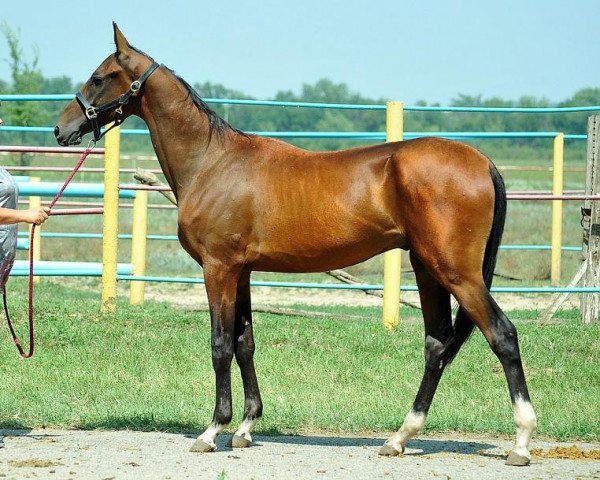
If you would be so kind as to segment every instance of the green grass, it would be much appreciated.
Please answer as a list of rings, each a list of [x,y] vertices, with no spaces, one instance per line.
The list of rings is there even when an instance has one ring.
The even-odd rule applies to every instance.
[[[2,388],[0,392],[0,428],[27,428],[47,426],[80,428],[200,431],[211,418],[214,399],[214,383],[211,363],[208,313],[183,311],[168,304],[151,302],[138,308],[122,303],[114,316],[100,315],[98,293],[86,292],[45,281],[36,290],[37,352],[32,360],[20,361],[5,329],[0,346]],[[266,411],[257,431],[270,433],[315,430],[338,432],[390,431],[398,427],[414,399],[423,371],[423,330],[421,321],[407,321],[391,334],[380,326],[378,309],[335,307],[335,314],[364,315],[365,320],[315,319],[256,314],[257,369]],[[518,328],[527,378],[539,419],[539,433],[564,439],[600,439],[598,392],[600,384],[599,325],[582,326],[577,311],[562,312],[560,322],[542,327],[531,321],[531,312],[515,312],[511,314]],[[513,434],[514,428],[509,398],[502,369],[478,331],[445,374],[433,404],[427,424],[428,431],[451,430]],[[26,310],[24,282],[12,280],[9,301],[22,336]],[[243,400],[238,371],[234,365],[234,424],[240,420]]]

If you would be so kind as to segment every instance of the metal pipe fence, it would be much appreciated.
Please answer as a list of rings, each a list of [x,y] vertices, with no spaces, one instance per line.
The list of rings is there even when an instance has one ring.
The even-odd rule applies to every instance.
[[[561,171],[558,180],[555,174],[555,187],[552,194],[542,193],[509,193],[509,200],[552,200],[554,208],[561,205],[561,201],[590,199],[599,200],[600,196],[586,196],[572,193],[566,194],[562,191],[562,141],[567,140],[585,140],[588,136],[581,134],[565,134],[558,132],[518,132],[403,132],[403,139],[410,139],[431,136],[462,140],[509,139],[537,139],[554,138],[555,158],[553,172]],[[590,112],[600,111],[600,106],[566,107],[538,107],[532,108],[510,107],[450,107],[428,106],[403,106],[404,111],[420,112],[525,113],[530,114],[553,113]],[[386,110],[390,105],[360,105],[302,102],[223,99],[205,99],[206,103],[259,106],[274,106],[288,108],[322,108],[360,110]],[[284,132],[270,131],[268,132],[246,132],[277,138],[303,138],[308,139],[329,138],[376,141],[386,140],[387,132]],[[301,282],[282,282],[254,281],[252,285],[263,287],[316,288],[354,290],[382,290],[384,285],[356,285]],[[599,288],[572,288],[556,286],[552,287],[494,287],[492,291],[500,293],[595,293],[600,292]],[[142,275],[133,272],[124,272],[116,269],[114,279],[135,282],[151,281],[156,282],[202,283],[202,278],[173,278]],[[580,251],[581,247],[556,245],[553,225],[553,245],[502,245],[501,249],[512,250],[552,250],[554,256],[561,251]],[[0,101],[71,101],[74,95],[0,95]],[[135,191],[168,191],[168,187],[160,188],[144,186],[120,185],[118,196],[132,195],[125,198],[135,198]],[[53,127],[0,126],[0,131],[13,132],[52,133]],[[42,232],[42,236],[61,238],[104,238],[104,234]],[[177,236],[144,234],[143,239],[164,240],[175,240]],[[121,135],[147,135],[148,131],[144,129],[122,129]],[[60,153],[56,147],[42,147],[32,153]],[[115,233],[115,239],[134,239],[134,235]],[[416,291],[416,286],[404,285],[399,288],[403,291]],[[100,173],[103,169],[89,169],[90,172]],[[87,193],[80,191],[76,196],[86,197]],[[29,147],[21,147],[20,152],[26,152]],[[117,156],[117,169],[110,168],[118,173],[118,153]],[[557,145],[561,147],[557,158]],[[109,152],[96,152],[101,155]],[[26,189],[21,193],[28,194]]]
[[[453,106],[436,106],[404,105],[404,111],[427,112],[500,113],[530,113],[534,114],[547,113],[559,113],[592,112],[600,111],[600,106],[541,107],[507,107]],[[270,100],[236,99],[204,98],[205,103],[214,104],[245,105],[254,106],[268,106],[306,108],[346,109],[357,110],[386,110],[386,105],[380,104],[348,104],[313,102],[276,101]],[[0,101],[71,101],[76,97],[72,94],[0,94]]]
[[[560,132],[551,131],[541,132],[516,131],[512,132],[453,132],[424,131],[420,132],[404,132],[404,140],[427,137],[444,138],[458,140],[472,140],[481,139],[485,140],[496,139],[532,139],[555,138]],[[321,139],[334,139],[384,141],[386,137],[386,132],[340,132],[330,131],[326,132],[300,131],[289,132],[267,131],[248,131],[244,133],[274,138]],[[31,126],[9,126],[1,125],[0,131],[13,132],[46,133],[53,133],[53,127]],[[145,129],[121,129],[121,135],[149,135],[149,131]],[[580,134],[564,134],[565,140],[586,140],[588,135]]]

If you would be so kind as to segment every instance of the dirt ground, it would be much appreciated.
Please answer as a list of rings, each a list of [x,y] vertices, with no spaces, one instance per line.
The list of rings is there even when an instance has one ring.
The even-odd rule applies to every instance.
[[[368,306],[380,307],[383,299],[354,290],[333,290],[315,289],[252,287],[252,301],[254,307],[286,307],[303,304],[316,306],[323,305]],[[146,284],[146,298],[161,301],[170,302],[181,307],[192,308],[202,308],[207,306],[207,301],[204,285]],[[549,306],[556,297],[550,294],[516,294],[501,293],[493,295],[500,306],[505,310],[542,310]],[[560,309],[579,308],[580,300],[578,295],[571,294]],[[401,299],[416,305],[420,304],[417,292],[402,292]],[[128,292],[124,290],[122,295],[126,296]]]
[[[547,458],[534,457],[529,467],[509,467],[504,465],[504,457],[512,443],[510,439],[485,436],[467,436],[452,434],[430,436],[422,435],[410,441],[404,457],[380,457],[376,453],[388,434],[359,437],[307,434],[299,436],[255,436],[255,445],[248,449],[232,449],[226,445],[231,435],[223,434],[219,439],[217,452],[205,454],[188,452],[195,435],[154,432],[129,432],[39,430],[35,431],[3,431],[5,445],[0,451],[0,479],[25,479],[29,478],[85,480],[90,479],[112,480],[119,479],[295,479],[462,479],[466,480],[509,479],[600,479],[600,459]],[[533,446],[540,452],[550,452],[559,448],[566,452],[592,453],[595,458],[600,458],[600,444],[569,443],[565,444],[534,439]]]

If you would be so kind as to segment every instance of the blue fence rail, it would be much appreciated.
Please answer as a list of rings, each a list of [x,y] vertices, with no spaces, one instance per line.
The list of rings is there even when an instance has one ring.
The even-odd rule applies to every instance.
[[[538,114],[543,113],[575,113],[600,111],[600,106],[548,107],[490,107],[434,106],[406,105],[403,110],[417,112],[524,113]],[[214,104],[308,108],[346,109],[359,110],[385,110],[387,105],[377,104],[345,104],[310,102],[299,102],[243,99],[227,99],[205,98],[205,102]],[[429,136],[463,140],[472,139],[548,138],[554,138],[559,132],[404,132],[404,138],[409,139]],[[385,132],[288,132],[250,131],[246,133],[276,138],[312,138],[371,140],[385,140],[386,136]],[[74,98],[74,94],[14,95],[0,95],[0,101],[70,101]],[[7,126],[0,126],[0,131],[13,132],[52,133],[55,127],[31,126]],[[148,135],[148,129],[122,129],[121,134],[126,135]],[[577,140],[586,139],[587,135],[579,134],[565,134],[565,140]]]
[[[38,261],[34,263],[34,275],[39,276],[102,276],[102,262],[44,261]],[[16,260],[10,274],[12,276],[29,276],[29,261],[23,260]],[[117,266],[117,274],[122,275],[129,275],[132,271],[132,264],[119,263]]]
[[[25,183],[17,182],[20,195],[27,196],[31,196],[54,197],[62,187],[64,183],[58,182],[45,182]],[[71,183],[65,189],[62,196],[67,197],[96,198],[103,198],[104,194],[104,185],[100,183]],[[128,199],[135,198],[135,191],[119,190],[119,198]]]
[[[531,113],[535,114],[546,113],[568,113],[600,111],[600,106],[543,107],[481,107],[459,106],[436,106],[404,105],[404,111],[427,112],[439,112],[504,113]],[[319,108],[365,110],[385,110],[387,105],[379,104],[346,104],[311,102],[300,102],[246,99],[231,99],[204,98],[205,103],[212,104],[289,107],[302,108]],[[0,101],[70,101],[75,98],[74,94],[24,94],[20,95],[8,94],[0,94]]]
[[[305,288],[311,288],[337,290],[383,290],[383,284],[350,284],[328,283],[303,282],[250,281],[250,285],[254,287]],[[592,287],[492,287],[491,291],[497,293],[600,293],[600,288]],[[186,277],[171,277],[149,276],[121,275],[117,275],[117,280],[136,281],[146,281],[160,283],[204,284],[204,278]],[[401,285],[400,290],[406,292],[418,292],[417,285]]]
[[[523,138],[534,139],[555,137],[561,132],[516,132],[452,132],[426,131],[424,132],[404,132],[403,137],[406,140],[425,137],[433,137],[460,140],[487,139],[510,139]],[[274,138],[332,139],[385,141],[386,137],[386,132],[318,132],[308,131],[288,132],[266,131],[249,131],[245,133]],[[13,132],[46,133],[53,133],[54,127],[8,126],[0,126],[0,131]],[[149,131],[145,129],[121,129],[121,135],[149,135]],[[587,134],[565,134],[564,139],[569,140],[587,140]]]

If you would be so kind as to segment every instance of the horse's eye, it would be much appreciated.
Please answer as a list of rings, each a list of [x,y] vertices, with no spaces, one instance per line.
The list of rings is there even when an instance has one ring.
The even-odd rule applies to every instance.
[[[98,76],[94,76],[93,78],[92,76],[92,82],[95,86],[99,86],[101,85],[103,80],[102,77]]]

